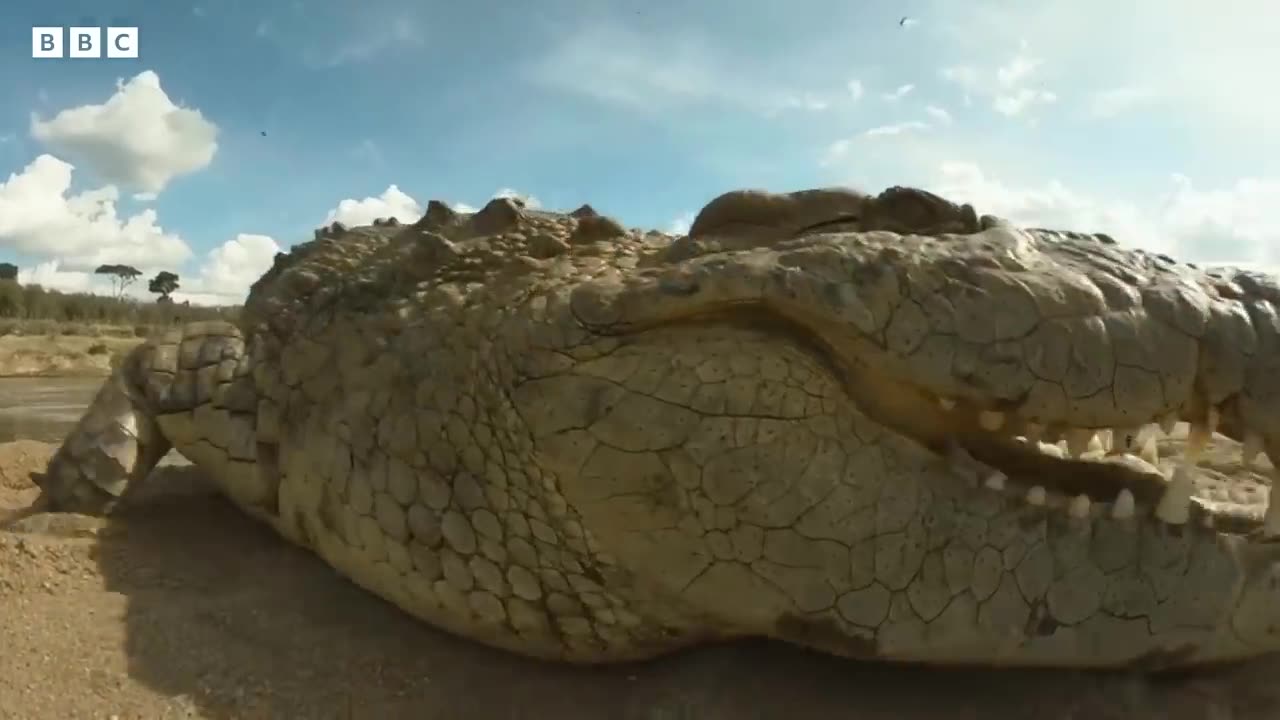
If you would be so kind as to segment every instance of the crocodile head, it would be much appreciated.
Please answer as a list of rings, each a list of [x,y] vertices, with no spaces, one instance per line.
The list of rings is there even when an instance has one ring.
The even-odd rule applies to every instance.
[[[874,655],[933,662],[1087,665],[1192,663],[1250,655],[1280,646],[1279,508],[1267,505],[1270,470],[1263,453],[1280,451],[1280,288],[1271,277],[1236,271],[1205,272],[1161,255],[1123,248],[1106,235],[1019,228],[918,189],[893,188],[874,198],[843,190],[727,193],[706,206],[688,233],[634,271],[580,285],[571,296],[575,315],[592,333],[630,344],[650,335],[651,354],[707,358],[726,353],[724,376],[696,362],[685,382],[697,384],[693,397],[663,396],[661,382],[633,389],[674,405],[630,422],[665,434],[692,406],[700,424],[720,424],[725,435],[698,459],[701,488],[724,487],[714,504],[737,511],[722,529],[732,537],[750,522],[778,543],[754,564],[734,564],[737,542],[724,565],[714,563],[716,528],[705,526],[708,561],[693,563],[701,579],[717,573],[781,595],[767,611],[742,601],[742,622],[781,617],[792,627],[814,624],[795,608],[823,613],[846,631],[803,633],[834,640],[856,625]],[[851,562],[850,575],[812,573],[828,554]],[[711,594],[734,589],[706,581]],[[698,407],[698,395],[722,396]],[[788,458],[788,442],[804,448]]]
[[[920,190],[894,187],[875,197],[839,188],[792,193],[732,192],[711,201],[682,238],[627,229],[585,207],[568,214],[537,212],[505,198],[467,215],[435,202],[413,226],[332,227],[287,255],[254,287],[240,328],[200,324],[148,344],[122,365],[56,459],[45,488],[53,497],[106,508],[170,443],[200,465],[242,505],[365,586],[431,623],[517,652],[589,663],[649,656],[708,639],[765,635],[853,657],[926,662],[1089,667],[1193,665],[1253,656],[1280,645],[1280,510],[1270,506],[1267,455],[1280,451],[1280,289],[1272,278],[1236,271],[1207,272],[1094,235],[1021,228]]]

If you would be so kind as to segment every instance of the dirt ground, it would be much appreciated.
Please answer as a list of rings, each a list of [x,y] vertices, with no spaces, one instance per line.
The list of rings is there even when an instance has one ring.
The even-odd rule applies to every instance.
[[[0,336],[0,377],[106,376],[111,369],[113,360],[141,342],[142,338],[105,336],[99,337],[55,334],[25,335],[7,334]]]
[[[53,447],[33,440],[0,444],[0,517],[12,518],[0,535],[0,718],[31,720],[78,718],[315,718],[514,718],[659,720],[781,718],[931,719],[1189,719],[1275,718],[1280,716],[1280,657],[1212,671],[1154,678],[1121,673],[947,671],[849,662],[760,641],[712,647],[641,664],[592,669],[560,666],[513,657],[428,628],[338,577],[314,557],[287,544],[213,494],[193,467],[161,468],[132,508],[111,521],[20,513],[36,495],[29,473],[43,469]]]

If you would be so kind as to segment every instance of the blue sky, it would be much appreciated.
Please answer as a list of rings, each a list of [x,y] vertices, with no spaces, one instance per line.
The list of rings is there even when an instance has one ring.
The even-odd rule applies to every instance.
[[[0,5],[5,59],[0,65],[0,182],[0,261],[18,262],[26,279],[72,290],[103,287],[87,270],[99,262],[126,262],[147,270],[176,269],[195,302],[237,301],[276,250],[310,237],[311,229],[335,217],[352,221],[388,213],[410,218],[431,198],[478,207],[499,191],[514,191],[552,209],[570,209],[585,202],[632,225],[679,231],[704,202],[730,188],[783,190],[849,184],[872,192],[894,184],[918,184],[1022,222],[1110,232],[1128,244],[1173,252],[1186,259],[1280,267],[1280,98],[1263,93],[1280,63],[1280,11],[1258,0],[1214,6],[1188,0],[1138,1],[1118,10],[1100,0],[827,2],[542,0],[536,4],[391,0],[323,1],[16,0]],[[140,51],[137,60],[31,59],[30,26],[137,25]]]

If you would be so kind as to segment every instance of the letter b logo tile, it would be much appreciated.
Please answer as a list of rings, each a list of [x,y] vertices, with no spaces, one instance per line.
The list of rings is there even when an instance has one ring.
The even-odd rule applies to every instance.
[[[106,34],[106,49],[108,58],[138,58],[138,27],[108,27]]]
[[[32,27],[32,58],[63,58],[63,27]]]
[[[72,58],[101,58],[101,29],[97,27],[70,27],[68,41],[68,56]]]

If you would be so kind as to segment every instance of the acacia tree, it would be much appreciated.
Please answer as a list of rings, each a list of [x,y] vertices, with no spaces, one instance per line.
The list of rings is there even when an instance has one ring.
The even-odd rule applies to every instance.
[[[126,288],[142,275],[141,271],[131,266],[125,265],[116,265],[104,264],[95,269],[95,274],[113,275],[112,284],[116,299],[121,299]]]
[[[157,299],[157,303],[172,303],[171,294],[180,287],[178,274],[167,271],[159,271],[156,276],[149,281],[148,291],[154,293],[161,295]]]

